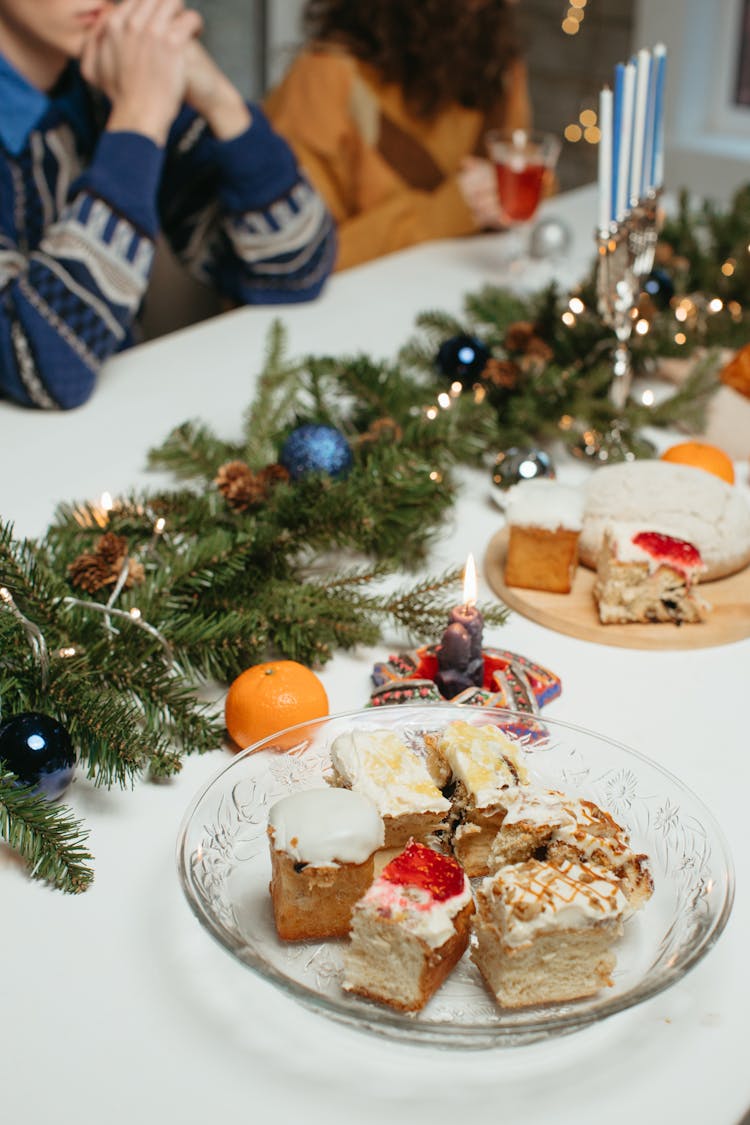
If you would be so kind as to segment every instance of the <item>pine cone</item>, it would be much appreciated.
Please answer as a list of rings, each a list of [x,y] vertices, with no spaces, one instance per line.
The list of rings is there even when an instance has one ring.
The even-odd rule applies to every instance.
[[[113,586],[117,583],[128,553],[127,538],[108,532],[101,536],[93,553],[83,553],[68,566],[68,570],[72,584],[92,594],[107,586]],[[128,571],[123,587],[128,589],[145,579],[145,571],[143,565],[135,559],[128,559]]]
[[[108,563],[96,554],[82,554],[67,567],[72,585],[81,589],[90,594],[95,593],[113,581],[111,577],[112,569]]]
[[[535,334],[530,339],[527,344],[525,351],[526,355],[535,357],[544,362],[545,364],[550,362],[554,356],[553,350],[547,342],[541,337]]]
[[[290,479],[288,471],[280,463],[271,463],[262,469],[258,475],[264,481],[268,495],[274,486],[279,483],[284,483]]]
[[[260,505],[266,501],[273,487],[279,482],[289,479],[289,475],[283,466],[274,463],[255,473],[243,462],[235,461],[227,463],[219,468],[215,482],[229,505],[235,510],[241,512]]]
[[[530,340],[536,336],[534,322],[528,321],[519,321],[511,324],[507,328],[504,340],[504,346],[508,351],[522,352],[526,351]]]
[[[521,372],[516,363],[510,360],[501,360],[494,358],[490,358],[482,371],[481,379],[485,383],[495,388],[513,390],[517,384]]]
[[[106,532],[101,536],[95,549],[96,555],[104,562],[112,566],[117,565],[119,569],[125,556],[128,552],[128,543],[125,537],[116,535],[112,532]]]

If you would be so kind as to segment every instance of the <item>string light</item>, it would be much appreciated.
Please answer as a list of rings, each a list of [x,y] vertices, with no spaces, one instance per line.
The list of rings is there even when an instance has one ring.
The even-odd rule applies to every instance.
[[[569,35],[573,35],[577,34],[585,18],[585,11],[587,0],[569,0],[569,5],[565,16],[562,21],[561,26],[564,33]]]
[[[437,401],[439,406],[443,409],[447,409],[451,404],[451,396],[444,392],[441,392],[438,396]]]
[[[576,317],[570,310],[566,310],[561,317],[562,321],[567,327],[571,327],[575,326],[576,322]]]
[[[733,259],[728,259],[730,260],[725,261],[721,267],[721,271],[724,276],[729,277],[733,276],[735,270],[736,264]]]
[[[39,627],[27,618],[17,606],[10,590],[3,585],[0,589],[0,601],[22,626],[28,642],[38,661],[40,672],[40,684],[42,691],[46,690],[49,667],[49,661],[47,645],[44,637]]]
[[[723,309],[724,305],[723,301],[720,298],[716,297],[710,300],[707,306],[709,313],[715,314],[719,312]]]
[[[648,320],[641,318],[637,320],[635,326],[635,330],[637,334],[641,336],[645,336],[648,332],[650,327]]]
[[[642,394],[641,398],[643,405],[650,406],[654,404],[655,396],[653,390],[649,389],[645,389]]]
[[[584,311],[585,307],[584,302],[579,297],[575,296],[569,300],[568,306],[572,314],[579,315]]]
[[[681,332],[677,332],[674,338],[675,343],[681,346],[685,344],[687,340],[687,338],[685,334]]]

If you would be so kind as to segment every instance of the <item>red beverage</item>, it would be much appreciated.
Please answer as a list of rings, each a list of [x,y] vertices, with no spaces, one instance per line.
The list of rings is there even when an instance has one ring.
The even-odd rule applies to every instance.
[[[511,164],[495,163],[499,198],[505,214],[515,222],[522,222],[531,219],[540,203],[545,167],[544,163],[529,163],[520,168],[514,168]]]

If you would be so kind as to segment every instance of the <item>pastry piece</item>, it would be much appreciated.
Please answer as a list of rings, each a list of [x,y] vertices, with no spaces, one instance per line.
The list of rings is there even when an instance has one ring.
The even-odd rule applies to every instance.
[[[598,564],[594,595],[602,624],[648,622],[698,623],[705,620],[710,610],[710,605],[694,592],[694,586],[705,569],[699,552],[691,543],[656,531],[644,530],[633,524],[614,523],[606,530]]]
[[[483,880],[477,895],[477,914],[474,925],[476,944],[471,954],[488,987],[501,1006],[512,1008],[584,998],[613,983],[611,976],[616,960],[611,946],[622,933],[628,903],[616,879],[600,867],[563,861],[558,865],[532,860],[525,863],[507,866]]]
[[[374,854],[384,843],[383,821],[374,805],[363,796],[344,789],[327,788],[297,792],[281,799],[270,809],[268,829],[271,851],[272,873],[270,888],[277,932],[281,940],[294,941],[346,936],[349,930],[352,909],[374,878]]]
[[[462,956],[468,944],[474,906],[468,879],[457,861],[411,840],[406,849],[387,865],[353,911],[350,942],[344,953],[343,989],[402,1011],[416,1011],[422,1009]]]
[[[579,490],[550,479],[535,479],[518,484],[509,490],[505,498],[505,510],[509,533],[504,575],[506,585],[562,593],[570,592],[578,561],[578,543],[583,517],[583,495]]]
[[[638,524],[641,529],[652,528],[690,543],[697,549],[706,568],[701,580],[710,581],[743,569],[750,561],[750,505],[740,489],[701,469],[660,460],[643,460],[598,468],[586,486],[583,528],[579,544],[580,559],[586,566],[596,569],[605,529],[616,522]]]
[[[556,830],[564,826],[572,828],[575,824],[575,817],[564,794],[555,790],[538,789],[529,785],[510,790],[504,796],[505,816],[488,850],[487,869],[491,873],[509,864],[524,862],[533,858],[546,858],[546,848],[555,837]]]
[[[505,798],[506,814],[488,853],[488,867],[491,873],[508,864],[523,862],[536,857],[558,866],[561,861],[592,864],[607,870],[617,880],[631,907],[638,910],[649,898],[654,890],[646,856],[632,851],[627,831],[610,815],[590,800],[571,798],[558,791],[525,786],[510,792]]]
[[[336,737],[332,744],[330,753],[333,770],[332,784],[353,789],[373,802],[385,822],[385,847],[403,847],[411,837],[421,840],[446,827],[445,819],[451,804],[442,794],[432,778],[424,757],[419,755],[396,734],[386,729],[349,731]]]
[[[640,909],[653,894],[653,881],[649,868],[647,856],[632,849],[627,831],[608,813],[593,802],[586,800],[566,799],[563,809],[571,815],[570,821],[562,819],[554,829],[546,850],[547,861],[557,865],[563,860],[594,865],[606,870],[617,880],[632,909]]]
[[[438,735],[437,749],[450,768],[453,788],[452,844],[455,855],[470,877],[488,874],[487,859],[490,847],[506,813],[505,796],[519,785],[526,784],[528,777],[515,744],[494,724],[476,725],[459,720],[447,725]]]

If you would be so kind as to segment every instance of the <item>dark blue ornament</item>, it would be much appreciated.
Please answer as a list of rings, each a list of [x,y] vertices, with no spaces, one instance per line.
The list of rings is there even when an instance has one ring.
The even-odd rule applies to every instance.
[[[643,283],[643,289],[649,296],[657,308],[663,310],[667,308],[675,294],[675,287],[671,276],[663,269],[655,267]]]
[[[31,785],[50,800],[57,800],[69,785],[74,772],[75,756],[68,731],[58,720],[41,713],[24,711],[0,724],[0,758],[24,785]]]
[[[288,472],[293,480],[298,480],[312,473],[323,473],[335,478],[346,475],[352,466],[353,460],[351,450],[345,437],[335,427],[319,424],[306,424],[291,432],[284,442],[279,455],[279,462]]]
[[[447,339],[440,347],[435,361],[440,372],[451,380],[460,382],[464,387],[471,386],[479,379],[490,357],[490,350],[478,339],[467,334],[463,334]]]

